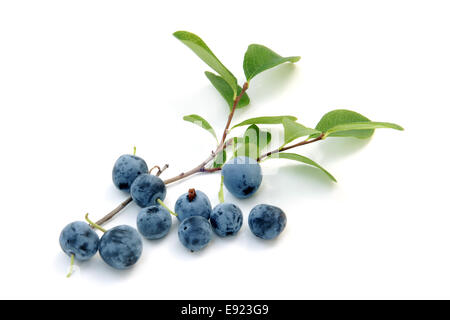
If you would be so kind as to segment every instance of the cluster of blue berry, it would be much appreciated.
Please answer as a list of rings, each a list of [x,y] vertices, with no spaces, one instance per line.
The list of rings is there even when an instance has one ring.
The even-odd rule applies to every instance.
[[[113,182],[118,189],[130,193],[132,199],[142,208],[137,216],[137,230],[127,225],[120,225],[107,231],[87,218],[88,223],[79,221],[71,223],[64,228],[59,239],[62,250],[73,260],[86,261],[98,252],[105,263],[116,269],[125,269],[130,267],[138,261],[142,253],[143,244],[139,233],[145,238],[151,240],[160,239],[168,234],[172,224],[171,214],[176,216],[180,223],[178,229],[178,236],[181,243],[191,251],[198,251],[205,247],[211,240],[213,232],[222,237],[233,236],[241,229],[243,222],[243,214],[239,207],[231,203],[221,203],[212,208],[211,203],[206,194],[199,190],[191,189],[177,199],[174,212],[169,209],[163,202],[166,196],[166,184],[156,175],[151,174],[145,161],[141,158],[134,155],[122,155],[115,163],[112,174]],[[248,198],[256,192],[262,182],[262,174],[260,164],[253,159],[243,156],[230,159],[222,168],[223,183],[229,192],[237,198]],[[248,218],[248,225],[253,234],[262,239],[274,239],[282,232],[286,224],[286,215],[280,208],[265,204],[259,204],[252,209]],[[94,229],[98,229],[105,233],[100,239]]]

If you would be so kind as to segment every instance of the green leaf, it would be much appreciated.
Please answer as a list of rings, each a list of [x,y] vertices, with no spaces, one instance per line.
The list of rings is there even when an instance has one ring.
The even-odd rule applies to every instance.
[[[224,149],[217,154],[213,163],[213,168],[220,168],[225,164],[227,157],[226,151]]]
[[[284,63],[286,62],[290,62],[294,63],[300,60],[300,56],[283,57],[279,55],[270,49],[262,45],[255,44],[251,44],[248,48],[245,54],[244,59],[244,65],[243,63],[244,72],[248,81],[254,77],[258,74],[264,71]]]
[[[248,144],[249,143],[256,145],[257,149],[257,153],[258,157],[260,156],[260,152],[263,148],[269,144],[271,140],[271,133],[265,130],[261,130],[254,124],[250,126],[249,126],[245,132],[243,138],[243,142]]]
[[[293,160],[301,162],[315,167],[323,171],[329,178],[335,182],[337,182],[333,175],[332,175],[326,170],[321,166],[312,160],[308,158],[307,157],[292,153],[278,153],[268,156],[268,158],[274,159],[279,158]]]
[[[183,117],[183,120],[194,123],[195,124],[209,131],[215,138],[218,142],[216,134],[213,128],[212,127],[205,119],[198,115],[194,114],[190,115],[188,115]]]
[[[264,116],[266,117],[261,117],[251,118],[233,126],[232,128],[234,128],[247,125],[256,124],[281,124],[283,121],[283,119],[287,119],[292,121],[296,121],[297,119],[296,117],[292,116]]]
[[[212,84],[219,92],[226,101],[231,111],[234,103],[234,94],[233,90],[230,86],[222,77],[215,74],[211,72],[206,71],[205,74]],[[251,102],[247,94],[248,93],[244,93],[236,108],[242,108],[246,106]],[[240,93],[243,89],[238,85],[238,92]]]
[[[239,144],[238,145],[234,153],[234,157],[243,156],[250,157],[248,158],[258,159],[259,155],[258,152],[258,148],[256,144],[251,142],[248,142]]]
[[[356,112],[348,110],[342,109],[338,109],[329,112],[325,114],[316,126],[316,129],[322,132],[326,132],[330,129],[338,125],[348,124],[355,122],[369,122],[370,120],[364,116]],[[357,138],[364,139],[371,137],[375,131],[372,129],[370,130],[347,131],[345,134],[341,135],[337,133],[336,134],[332,134],[329,136],[336,136],[341,137],[352,136]]]
[[[328,136],[349,136],[349,132],[354,136],[359,137],[356,135],[358,131],[364,131],[371,130],[379,128],[389,128],[402,131],[405,130],[400,126],[394,123],[382,122],[375,122],[369,121],[371,122],[355,122],[346,124],[338,125],[334,127],[329,129],[325,134],[324,138]]]
[[[261,150],[265,147],[270,143],[272,137],[270,133],[266,130],[261,130],[255,125],[250,125],[246,130],[242,137],[234,137],[232,146],[233,150],[233,157],[242,156],[247,156],[256,159],[260,156]]]
[[[322,133],[319,131],[314,129],[308,128],[296,122],[289,119],[283,119],[284,133],[284,145],[285,145],[294,140],[300,137],[312,135]]]
[[[316,126],[316,129],[325,133],[325,136],[336,137],[353,137],[361,139],[366,139],[371,137],[374,133],[374,129],[387,126],[379,126],[381,123],[374,123],[377,125],[363,125],[360,123],[373,123],[366,117],[356,112],[343,109],[340,109],[331,111],[324,115]],[[403,129],[401,127],[393,124],[385,124],[389,127],[394,126],[394,129],[401,130]],[[342,128],[343,125],[348,125],[353,123],[357,123],[352,127],[347,126]]]
[[[173,35],[187,46],[201,59],[209,66],[219,74],[228,84],[231,88],[234,96],[238,93],[237,79],[235,77],[219,60],[213,53],[201,38],[194,34],[186,31],[176,31]]]

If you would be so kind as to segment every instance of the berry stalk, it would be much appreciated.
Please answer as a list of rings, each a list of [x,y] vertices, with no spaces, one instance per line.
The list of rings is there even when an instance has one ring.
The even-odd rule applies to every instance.
[[[70,257],[70,268],[68,274],[65,276],[68,278],[70,278],[73,273],[74,261],[74,259],[75,257],[73,253]]]

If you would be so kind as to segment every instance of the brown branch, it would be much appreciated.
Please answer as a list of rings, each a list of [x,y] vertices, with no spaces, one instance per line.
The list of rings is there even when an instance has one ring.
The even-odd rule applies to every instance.
[[[306,140],[299,142],[299,143],[284,147],[277,149],[274,150],[266,153],[257,158],[257,160],[258,162],[263,159],[273,154],[275,154],[281,152],[297,147],[304,145],[306,145],[323,139],[324,135],[324,133],[321,134],[321,135],[314,139],[310,140]]]
[[[174,177],[168,179],[163,181],[165,184],[169,184],[178,181],[201,171],[209,162],[215,158],[216,152],[213,152],[210,156],[197,166],[190,170],[182,173]]]
[[[241,93],[235,98],[232,109],[229,115],[228,120],[225,127],[222,138],[221,143],[222,145],[225,141],[226,137],[228,133],[228,130],[235,112],[237,105],[241,99],[245,92],[248,88],[248,82],[245,82],[242,89]]]
[[[202,172],[206,172],[210,173],[218,171],[222,170],[221,169],[221,167],[218,167],[214,168],[204,168],[200,171]]]
[[[109,213],[95,223],[100,226],[105,223],[111,219],[123,209],[130,203],[132,202],[132,200],[131,196],[130,196],[118,206]]]

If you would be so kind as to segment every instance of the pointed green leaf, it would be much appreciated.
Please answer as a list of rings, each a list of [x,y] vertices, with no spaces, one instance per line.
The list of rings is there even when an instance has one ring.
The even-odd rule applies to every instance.
[[[371,122],[355,122],[346,124],[338,125],[330,129],[326,132],[324,137],[331,136],[341,136],[339,137],[348,136],[354,136],[359,137],[356,135],[358,131],[364,131],[371,130],[379,128],[389,128],[402,131],[404,130],[402,127],[396,124],[385,122],[375,122],[369,121]]]
[[[254,124],[247,128],[244,134],[244,140],[247,142],[251,142],[256,139],[256,143],[261,149],[268,145],[271,141],[272,136],[270,132],[266,130],[260,130],[259,127]]]
[[[194,114],[190,115],[188,115],[183,117],[183,120],[194,123],[195,124],[209,131],[215,138],[217,142],[217,137],[215,132],[211,125],[203,118],[201,116]]]
[[[221,150],[216,156],[213,163],[213,168],[220,168],[225,164],[227,157],[226,151],[225,150]]]
[[[316,129],[322,132],[326,132],[330,129],[336,126],[356,122],[369,122],[370,120],[364,116],[356,112],[348,110],[342,109],[338,109],[329,112],[325,114],[316,126]],[[372,129],[368,130],[348,131],[342,135],[337,134],[332,134],[329,136],[340,136],[338,137],[352,136],[357,138],[364,139],[371,137],[375,131]]]
[[[283,119],[288,119],[292,121],[296,121],[297,119],[296,117],[292,116],[267,116],[265,117],[261,117],[251,118],[233,126],[232,128],[236,128],[236,127],[254,124],[281,124],[283,121]]]
[[[248,81],[257,75],[257,74],[286,62],[290,62],[294,63],[300,60],[300,56],[283,57],[279,55],[270,49],[262,45],[255,44],[251,44],[248,48],[245,54],[244,59],[244,65],[243,63],[244,72]]]
[[[254,124],[250,126],[249,126],[245,132],[243,138],[244,143],[251,143],[255,145],[256,144],[258,157],[260,156],[260,151],[269,144],[271,140],[271,133],[265,130],[261,130]]]
[[[219,74],[229,85],[233,91],[234,96],[238,94],[237,81],[235,77],[219,60],[213,53],[201,38],[194,34],[186,31],[176,31],[173,35],[187,46],[201,59],[209,66]]]
[[[278,153],[268,156],[268,158],[274,159],[279,158],[284,159],[288,159],[298,161],[315,167],[323,171],[329,178],[335,182],[337,182],[333,175],[332,175],[326,170],[321,166],[312,160],[304,156],[298,155],[299,154],[287,153]]]
[[[283,119],[284,133],[284,145],[285,145],[294,140],[300,137],[307,136],[315,134],[320,134],[321,132],[317,130],[310,128],[308,128],[296,122],[289,119]]]
[[[380,124],[374,125],[364,125],[361,123],[373,123],[368,118],[354,111],[342,109],[336,109],[325,114],[316,126],[317,130],[324,132],[326,136],[335,137],[355,137],[361,139],[365,139],[370,138],[373,134],[375,129],[381,127],[387,127]],[[401,127],[393,124],[385,124],[389,127],[394,126],[394,129],[401,130],[403,129]],[[342,127],[343,125],[347,125],[355,123],[354,127]]]
[[[219,92],[226,101],[231,111],[234,101],[234,94],[233,90],[230,86],[222,77],[215,74],[211,72],[206,71],[205,74],[212,84]],[[248,93],[244,93],[236,108],[242,108],[246,106],[251,102],[247,94]],[[238,92],[240,93],[243,89],[238,85]]]

